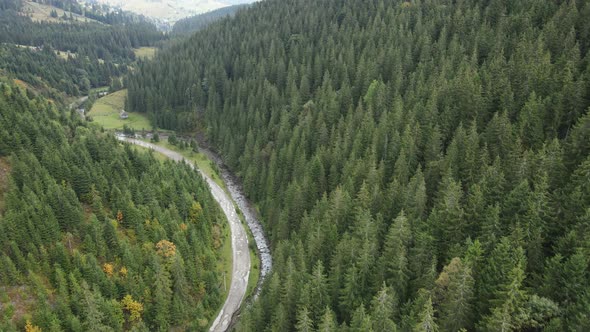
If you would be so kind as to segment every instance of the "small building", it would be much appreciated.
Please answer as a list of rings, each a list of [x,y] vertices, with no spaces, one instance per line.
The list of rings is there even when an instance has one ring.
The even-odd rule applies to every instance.
[[[129,116],[128,113],[123,110],[121,110],[120,115],[120,119],[128,119]]]

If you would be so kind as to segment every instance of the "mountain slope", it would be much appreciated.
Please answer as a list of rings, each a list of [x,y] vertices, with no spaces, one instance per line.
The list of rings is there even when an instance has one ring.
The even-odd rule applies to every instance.
[[[97,0],[98,3],[107,4],[113,6],[122,8],[124,10],[133,12],[154,18],[160,19],[172,23],[184,18],[204,13],[225,7],[240,4],[253,3],[255,0],[203,0],[163,0],[159,1],[139,0]]]
[[[54,5],[68,8],[86,16],[76,15],[60,17],[51,22],[44,21],[38,22],[29,17],[28,6],[34,4],[29,2],[0,11],[0,68],[2,74],[25,82],[29,85],[55,101],[62,102],[65,96],[89,95],[91,89],[110,85],[124,75],[136,59],[133,49],[144,46],[153,46],[166,38],[155,26],[128,13],[108,13],[103,15],[97,10],[88,10],[83,13],[81,8],[69,6],[68,1],[53,1]],[[35,3],[37,5],[57,12],[58,8]]]
[[[423,330],[423,326],[437,326],[446,331],[469,330],[494,330],[498,325],[517,330],[537,329],[574,330],[588,327],[590,229],[590,114],[590,57],[590,4],[586,1],[417,1],[269,0],[211,26],[144,65],[128,79],[128,109],[149,112],[159,127],[186,131],[201,130],[241,176],[248,195],[257,202],[271,239],[276,265],[260,299],[242,317],[239,329],[248,331],[350,328],[355,331]]]
[[[41,98],[28,96],[26,92],[0,82],[0,166],[3,172],[10,170],[7,189],[2,186],[4,200],[0,212],[0,300],[1,306],[0,331],[23,331],[26,324],[47,331],[82,331],[167,330],[171,328],[202,330],[220,307],[223,279],[216,268],[221,252],[219,246],[225,222],[203,179],[187,165],[174,165],[170,162],[161,163],[151,154],[136,151],[128,146],[124,147],[113,137],[89,128],[79,122],[77,113],[63,113]],[[11,168],[5,167],[7,157]]]
[[[239,10],[247,8],[247,5],[234,5],[225,7],[205,13],[201,14],[191,17],[185,18],[180,20],[175,23],[172,29],[172,33],[176,35],[187,35],[195,32],[204,28],[214,22],[228,16],[233,16]]]

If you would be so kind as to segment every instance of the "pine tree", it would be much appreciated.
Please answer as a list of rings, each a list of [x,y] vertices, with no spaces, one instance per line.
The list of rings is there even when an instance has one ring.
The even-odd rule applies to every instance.
[[[350,322],[350,329],[354,331],[365,331],[372,332],[374,331],[372,327],[373,326],[373,322],[372,318],[369,313],[366,312],[364,305],[360,305],[355,311]]]
[[[394,221],[385,239],[382,255],[379,262],[380,270],[383,275],[383,282],[392,287],[399,298],[400,302],[405,302],[408,284],[409,276],[407,249],[410,239],[410,231],[407,219],[403,211]]]
[[[438,331],[438,326],[436,322],[435,314],[432,303],[432,299],[429,297],[425,303],[419,316],[419,322],[413,328],[413,332],[434,332]]]
[[[465,263],[459,258],[453,258],[449,264],[444,268],[436,282],[440,299],[440,326],[446,330],[453,330],[468,329],[473,319],[474,280],[470,266]]]
[[[309,311],[304,307],[298,311],[297,318],[297,322],[295,326],[297,332],[314,332],[313,321],[309,316]]]
[[[334,314],[330,308],[326,307],[323,315],[320,321],[318,328],[318,332],[336,332],[338,329]]]
[[[484,319],[485,328],[483,329],[490,331],[508,331],[519,328],[516,315],[520,314],[522,304],[525,301],[526,295],[522,289],[521,289],[524,278],[524,272],[520,266],[515,266],[510,272],[508,276],[508,283],[503,285],[496,296],[497,300],[496,302],[501,304],[492,309],[492,314]]]
[[[398,329],[392,318],[396,312],[397,306],[397,300],[394,292],[387,287],[383,286],[382,288],[372,300],[371,309],[373,323],[372,327],[374,331],[389,331],[394,332]]]

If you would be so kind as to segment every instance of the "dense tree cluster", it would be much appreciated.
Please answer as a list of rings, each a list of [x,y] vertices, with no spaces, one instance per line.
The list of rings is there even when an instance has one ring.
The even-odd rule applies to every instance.
[[[1,2],[0,3],[0,9],[4,11],[10,10],[13,11],[17,11],[21,9],[22,7],[22,1],[20,0],[5,0]]]
[[[0,69],[6,75],[22,80],[42,93],[47,97],[60,101],[64,93],[71,96],[86,95],[90,93],[90,88],[109,86],[113,82],[120,82],[119,77],[126,73],[130,64],[136,60],[133,48],[144,46],[152,46],[166,37],[156,30],[154,25],[124,14],[113,22],[122,24],[110,25],[91,23],[68,22],[60,23],[34,22],[29,18],[18,13],[16,9],[0,11]],[[67,4],[51,3],[53,5],[63,7]]]
[[[236,12],[247,7],[247,5],[233,5],[215,10],[205,13],[186,18],[180,20],[175,23],[172,29],[172,35],[188,35],[200,30],[206,27],[212,23],[226,17],[234,16]]]
[[[30,18],[17,14],[13,11],[7,10],[0,13],[0,43],[6,43],[42,47],[48,45],[55,49],[62,51],[68,51],[93,58],[99,58],[107,62],[123,62],[127,60],[134,60],[135,56],[132,49],[144,46],[151,46],[164,38],[163,34],[157,30],[154,25],[146,22],[141,22],[116,25],[109,25],[94,23],[77,23],[73,22],[61,23],[33,22]]]
[[[72,53],[66,59],[59,57],[51,47],[39,48],[32,48],[3,44],[0,48],[0,68],[8,74],[25,82],[43,92],[49,97],[59,100],[60,96],[59,91],[71,96],[85,95],[89,93],[90,88],[102,87],[110,85],[113,77],[119,77],[127,72],[127,66],[119,66],[112,62],[105,62],[96,58],[92,59]]]
[[[481,0],[477,1],[424,0],[420,1],[345,0],[267,0],[211,26],[145,64],[129,78],[128,110],[149,112],[158,127],[190,131],[200,126],[243,180],[246,191],[259,207],[272,243],[275,266],[259,300],[242,317],[238,329],[252,331],[329,331],[348,328],[352,331],[523,330],[586,330],[590,325],[590,55],[590,1]]]
[[[222,303],[221,292],[222,283],[217,269],[220,253],[218,249],[224,218],[199,174],[187,165],[172,165],[171,160],[161,164],[151,153],[138,152],[128,145],[122,146],[115,138],[84,126],[75,114],[60,112],[50,103],[0,82],[0,158],[10,165],[7,190],[0,193],[0,267],[0,331],[167,331],[171,328],[202,330],[201,324],[211,318]]]

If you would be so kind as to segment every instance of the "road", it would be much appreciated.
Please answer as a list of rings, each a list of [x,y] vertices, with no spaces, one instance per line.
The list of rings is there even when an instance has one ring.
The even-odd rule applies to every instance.
[[[265,235],[263,227],[258,218],[257,211],[252,206],[243,193],[243,189],[239,181],[224,164],[219,155],[203,146],[199,145],[199,152],[208,156],[208,158],[215,162],[218,167],[221,177],[231,197],[241,211],[252,234],[257,248],[257,252],[260,259],[260,277],[252,298],[255,300],[260,293],[262,284],[272,269],[272,260],[269,243]]]
[[[227,331],[231,324],[233,315],[238,311],[246,294],[248,281],[251,265],[248,243],[247,233],[238,216],[232,200],[225,191],[203,172],[199,170],[200,173],[209,185],[212,194],[214,198],[219,204],[226,216],[230,227],[233,256],[232,265],[232,277],[229,292],[226,300],[222,308],[210,329],[211,332],[223,332]],[[165,155],[171,159],[177,161],[184,161],[192,167],[198,169],[193,163],[186,159],[180,154],[169,149],[139,140],[117,135],[118,140],[127,142],[151,149]]]

